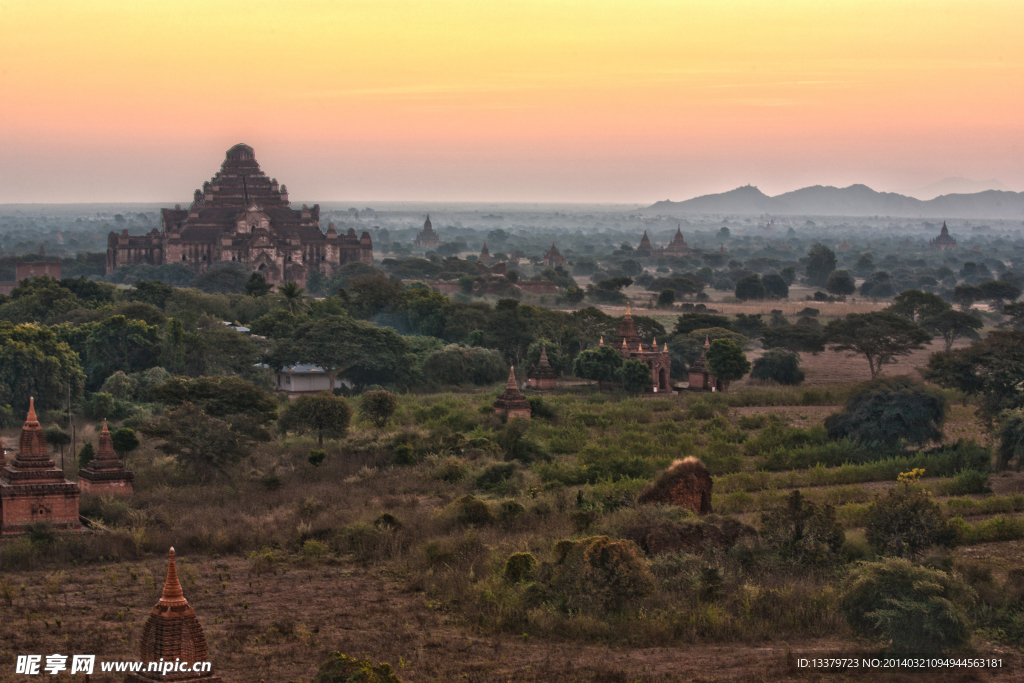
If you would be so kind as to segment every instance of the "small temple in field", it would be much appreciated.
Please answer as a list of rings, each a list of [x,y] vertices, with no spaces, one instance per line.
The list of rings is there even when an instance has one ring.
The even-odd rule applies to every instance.
[[[653,393],[671,393],[671,361],[666,342],[662,350],[658,349],[656,339],[645,349],[637,330],[636,324],[631,314],[631,308],[627,303],[627,312],[621,322],[614,343],[616,348],[624,360],[634,359],[644,362],[651,370],[651,384],[649,390]],[[600,345],[604,345],[602,337]]]
[[[528,376],[527,386],[542,390],[551,389],[555,388],[558,378],[558,372],[551,366],[546,353],[546,345],[542,345],[541,355],[538,364],[531,369]]]
[[[440,245],[440,239],[437,233],[433,230],[429,215],[427,215],[423,228],[414,241],[415,246],[427,249],[434,249]]]
[[[555,267],[560,266],[564,267],[566,264],[566,259],[558,250],[556,246],[553,242],[550,250],[543,256],[543,265],[546,267]]]
[[[43,431],[34,410],[34,398],[30,398],[28,413],[21,432],[16,458],[0,470],[0,535],[23,534],[28,524],[45,523],[57,530],[80,530],[79,509],[80,488],[76,483],[66,480],[63,471],[57,467],[49,455]]]
[[[524,394],[519,390],[514,372],[514,367],[510,367],[510,374],[504,391],[493,404],[496,412],[503,415],[508,419],[519,418],[530,419],[532,410]]]
[[[929,246],[932,248],[942,250],[953,250],[957,248],[957,241],[949,235],[949,231],[944,221],[939,236],[930,241]]]
[[[178,669],[187,668],[187,671],[129,673],[125,679],[126,683],[154,683],[158,681],[174,680],[201,681],[205,683],[220,683],[221,679],[213,675],[208,664],[205,671],[192,671],[194,663],[209,663],[209,653],[204,633],[194,610],[184,597],[176,568],[175,552],[172,546],[169,552],[168,570],[161,597],[153,608],[143,628],[138,660],[145,662],[155,662],[180,663]]]
[[[489,265],[494,260],[490,253],[486,242],[484,242],[480,253],[478,257],[478,263],[485,265]]]
[[[706,355],[707,352],[710,347],[710,341],[707,337],[701,355],[691,366],[688,373],[688,382],[690,390],[701,391],[725,391],[728,386],[728,382],[717,378],[709,372]]]
[[[105,418],[99,439],[99,449],[93,460],[79,471],[79,487],[83,493],[131,495],[133,491],[134,474],[127,470],[114,451],[112,438]]]

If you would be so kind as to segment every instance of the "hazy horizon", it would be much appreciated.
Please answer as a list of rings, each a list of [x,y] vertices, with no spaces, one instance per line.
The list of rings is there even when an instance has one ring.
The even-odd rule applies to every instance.
[[[977,3],[855,2],[687,2],[600,0],[584,5],[537,0],[496,5],[457,0],[384,0],[374,4],[195,2],[125,4],[108,0],[75,3],[8,3],[0,7],[0,122],[0,203],[189,202],[193,191],[217,171],[227,149],[240,141],[252,145],[263,170],[289,187],[292,196],[334,201],[480,202],[649,204],[664,199],[679,201],[751,184],[771,196],[812,185],[864,185],[890,193],[938,185],[950,178],[993,179],[1013,190],[1024,190],[1024,125],[1017,114],[1024,100],[1024,46],[1018,38],[1024,6],[1004,0]]]

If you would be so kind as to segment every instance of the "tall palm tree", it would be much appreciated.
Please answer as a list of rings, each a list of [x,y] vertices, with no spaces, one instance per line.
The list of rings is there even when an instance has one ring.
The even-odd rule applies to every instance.
[[[294,315],[297,315],[303,311],[306,304],[304,296],[305,288],[298,286],[295,281],[288,281],[283,285],[277,287],[278,293],[283,299],[284,308]]]

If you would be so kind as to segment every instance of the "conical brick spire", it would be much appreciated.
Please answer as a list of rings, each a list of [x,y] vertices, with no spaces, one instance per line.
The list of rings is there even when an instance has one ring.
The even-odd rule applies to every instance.
[[[550,365],[549,361],[546,354],[546,344],[542,344],[542,350],[539,362],[540,365]]]
[[[38,421],[34,406],[34,397],[30,397],[30,406],[20,436],[18,453],[15,461],[33,462],[33,467],[54,467],[53,463],[49,456],[42,427]]]
[[[706,340],[704,345],[704,349],[709,349],[710,345],[710,343],[709,336],[706,336]]]
[[[169,562],[167,574],[161,597],[157,604],[157,608],[167,609],[187,607],[189,602],[184,598],[182,588],[177,574],[176,565],[175,552],[172,546],[169,551]]]
[[[29,425],[38,426],[38,421],[36,413],[34,409],[34,397],[30,397],[30,404],[27,416],[25,426],[31,426]]]
[[[512,389],[518,389],[518,384],[514,372],[514,366],[510,366],[510,374],[507,383],[507,388]]]

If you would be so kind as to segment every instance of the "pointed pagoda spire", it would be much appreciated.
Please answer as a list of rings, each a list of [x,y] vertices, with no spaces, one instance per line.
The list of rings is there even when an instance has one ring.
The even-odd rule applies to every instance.
[[[510,366],[510,372],[509,377],[507,383],[507,388],[512,389],[518,389],[517,381],[514,372],[514,366]]]
[[[603,335],[600,337],[599,346],[603,346],[604,344],[603,339]]]
[[[707,335],[706,338],[705,345],[704,343],[704,348],[705,350],[709,349],[710,345],[709,335]]]
[[[160,598],[155,608],[163,608],[167,609],[184,607],[188,606],[188,601],[184,598],[182,588],[177,574],[175,554],[174,548],[172,546],[169,551],[169,561],[167,575],[161,598]]]
[[[640,341],[638,347],[638,352],[643,352],[642,343],[642,341]]]
[[[626,316],[631,315],[631,308],[630,303],[631,302],[627,301],[627,309]]]
[[[26,419],[26,426],[38,425],[38,421],[36,413],[34,407],[34,397],[30,397],[30,404],[28,412]]]
[[[668,353],[667,343],[664,343],[663,353]]]
[[[655,337],[654,339],[653,337],[652,348],[656,350],[657,346],[657,342]]]
[[[625,337],[623,337],[622,343],[622,347],[625,348],[627,348],[627,342]]]
[[[539,363],[542,365],[550,365],[546,353],[546,344],[542,344],[542,350]]]

